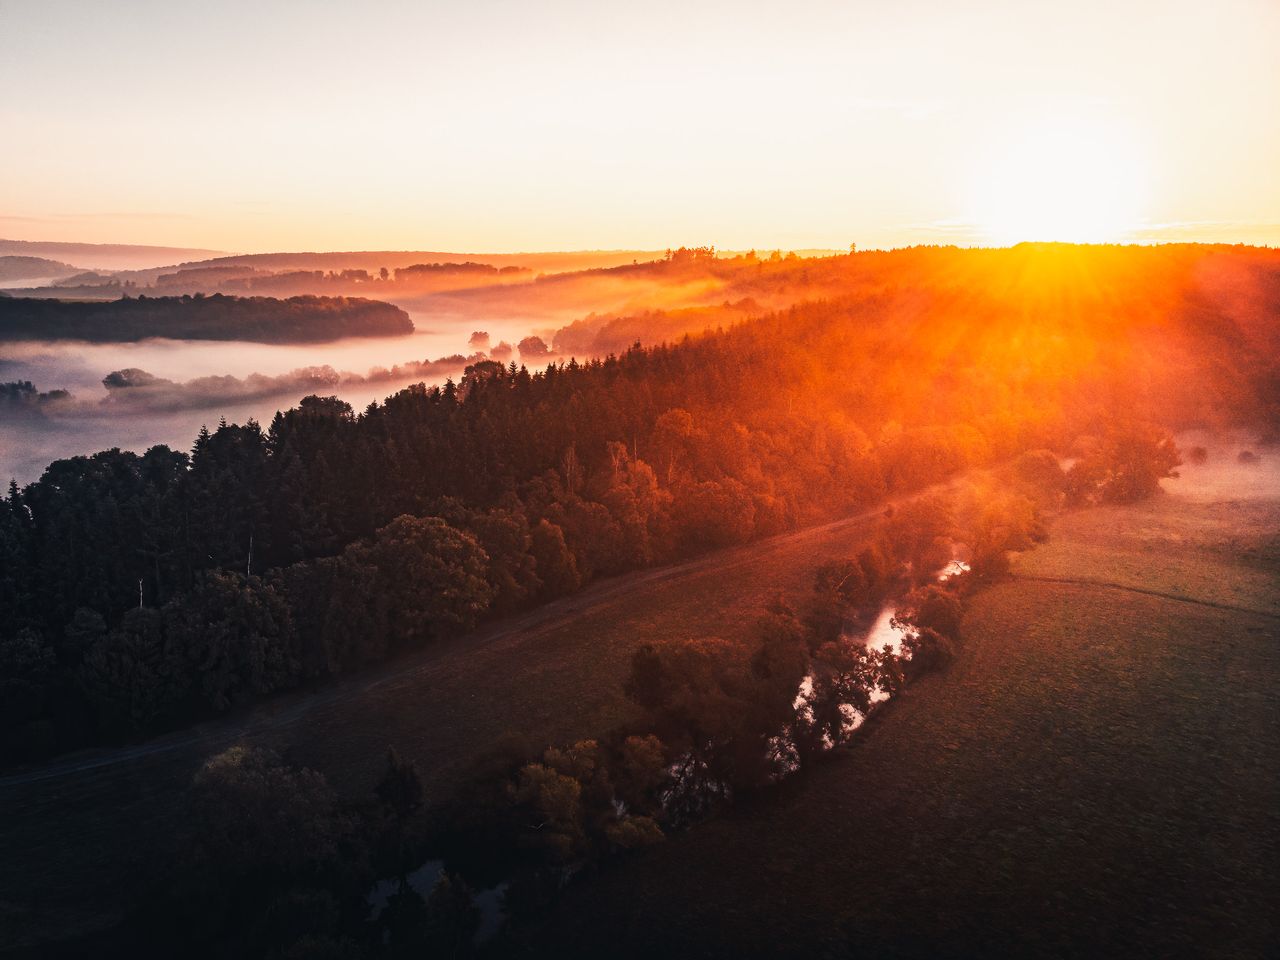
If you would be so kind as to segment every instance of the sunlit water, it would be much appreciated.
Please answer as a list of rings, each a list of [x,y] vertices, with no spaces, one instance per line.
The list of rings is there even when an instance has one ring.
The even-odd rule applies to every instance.
[[[698,820],[715,806],[734,799],[729,785],[715,778],[705,764],[691,752],[676,758],[666,769],[671,782],[660,798],[667,819],[677,825]],[[845,637],[846,642],[859,643],[870,649],[888,647],[896,654],[903,655],[903,641],[908,635],[906,629],[894,621],[895,607],[887,603],[862,635]],[[503,896],[508,884],[503,883],[476,894],[475,902],[482,915],[476,942],[484,942],[496,933],[504,919]],[[767,751],[779,781],[800,770],[800,753],[789,731],[768,739]],[[405,878],[410,887],[424,897],[428,895],[443,873],[443,860],[429,860]],[[812,674],[800,681],[793,704],[797,719],[802,723],[813,723],[815,688]],[[400,888],[400,879],[381,880],[370,890],[367,899],[376,918]],[[846,702],[838,707],[843,717],[841,736],[846,739],[866,721],[866,714]],[[944,582],[970,569],[966,562],[955,558],[936,574],[936,582]],[[890,698],[888,692],[878,688],[870,692],[871,710]],[[823,748],[829,750],[837,746],[829,735],[824,735]],[[615,809],[619,817],[625,813],[625,807],[615,799]]]
[[[896,620],[897,606],[888,602],[881,607],[871,625],[858,633],[847,633],[842,636],[844,643],[859,644],[870,650],[888,650],[897,657],[909,656],[903,649],[904,642],[912,635],[907,627]],[[793,706],[801,719],[811,723],[813,717],[812,701],[815,693],[813,679],[810,674],[801,681]],[[779,737],[770,744],[773,755],[785,772],[789,773],[798,768],[798,756],[793,745]],[[858,728],[866,719],[865,715],[851,704],[842,704],[839,709],[845,717],[843,732],[846,736]],[[953,559],[935,575],[935,582],[943,583],[970,570],[969,563],[959,559]],[[873,707],[890,699],[890,694],[881,687],[870,690],[869,699]],[[827,739],[827,749],[835,746]]]
[[[862,636],[862,643],[869,649],[881,650],[887,647],[896,655],[902,655],[902,643],[908,635],[908,630],[894,620],[898,610],[893,604],[885,604],[878,613],[876,618]],[[936,582],[943,583],[969,570],[969,564],[959,559],[954,559],[936,574]]]

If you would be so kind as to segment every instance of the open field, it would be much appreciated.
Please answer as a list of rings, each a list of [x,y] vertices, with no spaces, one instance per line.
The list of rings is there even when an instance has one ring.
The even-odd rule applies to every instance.
[[[1192,486],[1193,471],[1169,494],[1135,507],[1093,509],[1060,517],[1050,543],[1018,559],[1014,578],[976,596],[965,618],[966,649],[950,670],[913,685],[847,752],[786,788],[604,871],[593,884],[574,887],[545,940],[563,955],[740,956],[1267,956],[1280,947],[1280,605],[1280,490],[1272,485],[1246,500]]]
[[[384,767],[388,744],[418,763],[432,799],[448,796],[474,756],[510,733],[526,734],[534,744],[572,740],[611,727],[629,706],[620,693],[632,650],[644,641],[683,636],[742,636],[773,597],[807,592],[817,564],[849,553],[873,528],[880,511],[710,555],[678,566],[645,571],[596,584],[581,593],[317,691],[280,697],[244,715],[124,748],[84,751],[0,777],[0,850],[0,944],[29,945],[42,930],[69,936],[110,925],[151,865],[179,847],[183,790],[205,758],[239,741],[277,748],[291,761],[323,771],[346,796],[365,796]]]

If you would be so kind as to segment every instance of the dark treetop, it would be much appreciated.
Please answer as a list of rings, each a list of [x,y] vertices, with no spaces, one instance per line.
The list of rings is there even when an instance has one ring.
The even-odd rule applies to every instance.
[[[390,304],[361,298],[302,296],[280,299],[264,297],[230,297],[217,294],[210,296],[124,298],[106,302],[86,302],[17,298],[0,302],[0,341],[73,339],[100,342],[125,342],[157,337],[177,339],[240,340],[269,343],[323,342],[354,336],[394,336],[412,333],[413,324],[405,311]]]

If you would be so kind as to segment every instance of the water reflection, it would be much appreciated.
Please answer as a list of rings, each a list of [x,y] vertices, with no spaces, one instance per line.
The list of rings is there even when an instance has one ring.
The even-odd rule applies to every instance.
[[[896,620],[897,606],[887,605],[882,608],[862,639],[863,644],[870,649],[882,649],[887,648],[896,655],[902,655],[902,643],[907,635],[907,630]]]

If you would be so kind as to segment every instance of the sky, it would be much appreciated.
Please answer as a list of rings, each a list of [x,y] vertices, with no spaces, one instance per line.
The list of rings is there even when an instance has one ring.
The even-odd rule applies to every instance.
[[[728,249],[1007,243],[1023,239],[1280,241],[1280,1],[1078,0],[1054,4],[1025,0],[906,0],[616,3],[609,0],[467,0],[463,2],[232,0],[0,0],[0,238],[37,240],[173,244],[229,250],[433,249],[477,252],[662,247],[710,243]]]

